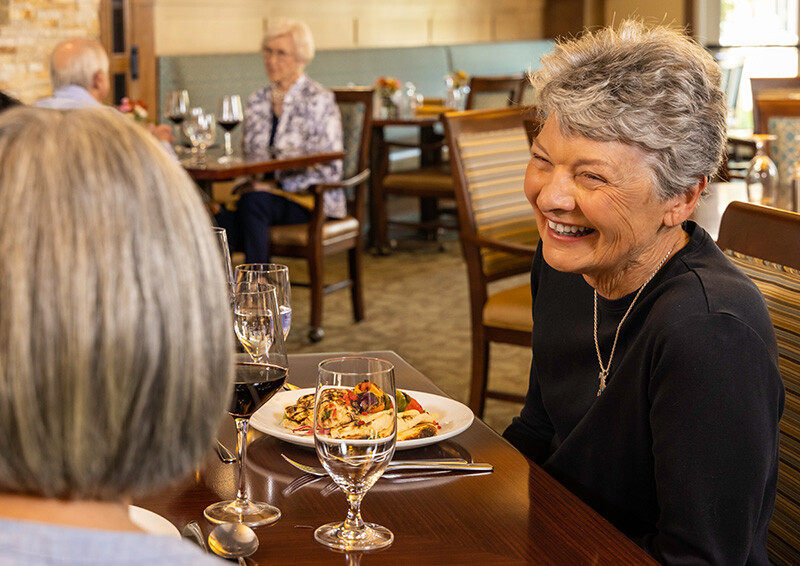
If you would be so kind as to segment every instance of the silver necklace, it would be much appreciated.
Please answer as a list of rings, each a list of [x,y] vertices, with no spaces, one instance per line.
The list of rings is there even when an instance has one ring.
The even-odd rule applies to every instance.
[[[645,287],[653,278],[658,272],[670,256],[675,248],[674,245],[661,261],[656,269],[638,290],[634,298],[617,327],[611,351],[607,365],[604,367],[598,341],[598,320],[597,297],[597,291],[594,289],[594,324],[593,328],[594,334],[594,340],[600,371],[598,375],[599,381],[599,387],[597,393],[598,398],[606,387],[606,380],[609,374],[619,335],[622,326]]]

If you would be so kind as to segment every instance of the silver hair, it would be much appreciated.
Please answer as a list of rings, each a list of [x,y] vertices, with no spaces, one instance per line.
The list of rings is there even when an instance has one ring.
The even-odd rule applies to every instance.
[[[0,115],[0,237],[0,461],[0,492],[61,498],[109,500],[148,492],[190,472],[210,445],[232,392],[233,352],[232,326],[221,261],[208,217],[189,177],[144,128],[106,108],[62,111],[20,107]]]
[[[298,20],[286,18],[279,18],[271,21],[270,22],[262,40],[262,51],[266,48],[266,44],[276,38],[285,35],[289,35],[293,42],[296,56],[300,62],[307,65],[311,62],[315,54],[315,45],[312,32],[306,23]]]
[[[73,38],[60,43],[55,47],[50,60],[50,71],[53,90],[64,86],[75,85],[88,89],[92,88],[94,78],[97,72],[109,72],[109,58],[101,43],[93,39]]]
[[[680,31],[663,26],[649,27],[637,20],[625,20],[617,29],[604,28],[558,44],[553,53],[542,58],[542,68],[531,75],[539,110],[543,117],[553,113],[562,132],[599,141],[616,141],[639,147],[646,153],[658,196],[664,200],[683,194],[702,178],[711,176],[718,168],[724,153],[726,134],[726,103],[721,87],[721,72],[713,57],[700,46]]]

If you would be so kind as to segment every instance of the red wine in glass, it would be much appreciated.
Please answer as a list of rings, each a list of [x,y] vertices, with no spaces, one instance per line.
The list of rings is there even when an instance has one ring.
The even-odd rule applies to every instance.
[[[288,369],[266,364],[253,362],[236,362],[236,377],[234,387],[234,393],[229,410],[230,414],[235,418],[249,418],[284,385]]]
[[[240,122],[240,120],[228,121],[222,120],[218,120],[217,123],[227,132],[232,131]]]

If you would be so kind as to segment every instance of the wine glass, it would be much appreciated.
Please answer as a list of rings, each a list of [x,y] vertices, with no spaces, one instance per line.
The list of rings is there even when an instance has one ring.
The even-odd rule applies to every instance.
[[[204,516],[212,523],[225,523],[238,522],[252,527],[271,524],[281,517],[281,511],[265,502],[248,499],[245,480],[247,437],[249,418],[281,388],[286,379],[288,371],[288,361],[279,318],[271,315],[277,311],[274,286],[246,283],[237,287],[235,295],[235,312],[237,336],[242,329],[251,346],[256,343],[258,356],[251,361],[238,358],[236,363],[235,384],[229,412],[234,419],[238,433],[238,489],[235,499],[215,503],[204,509]]]
[[[224,270],[229,291],[231,305],[233,305],[233,277],[230,250],[227,238],[227,234],[224,228],[214,226],[212,229],[221,254],[222,265]]]
[[[765,142],[775,140],[777,136],[766,134],[754,134],[753,139],[756,146],[756,153],[748,165],[745,178],[747,190],[747,197],[749,202],[770,205],[774,205],[777,194],[779,179],[777,167],[767,154],[764,148]]]
[[[234,279],[235,282],[264,282],[275,286],[277,299],[283,328],[284,338],[287,339],[291,324],[292,315],[291,298],[291,290],[288,267],[284,265],[271,263],[253,263],[249,264],[241,264],[236,267]]]
[[[193,147],[193,152],[197,150],[197,156],[196,163],[202,166],[206,164],[206,149],[215,142],[215,121],[214,114],[204,112],[200,109],[194,108],[186,119],[183,124],[183,130]]]
[[[390,545],[394,538],[392,532],[379,525],[363,522],[359,508],[363,497],[385,470],[395,451],[397,426],[395,382],[393,364],[383,360],[365,357],[343,357],[326,360],[319,364],[314,409],[314,437],[316,452],[322,464],[332,479],[345,493],[350,504],[346,519],[342,522],[329,523],[317,528],[314,535],[317,541],[327,546],[344,551],[374,550]],[[349,408],[351,412],[354,406],[358,407],[354,430],[347,431],[336,425]]]
[[[243,119],[242,101],[239,95],[225,95],[219,99],[217,111],[217,123],[225,130],[224,135],[224,155],[217,160],[221,163],[231,163],[237,160],[232,156],[233,152],[231,141],[231,132]]]
[[[189,96],[187,90],[176,90],[168,92],[166,103],[166,109],[165,113],[167,118],[176,126],[180,126],[187,116],[189,109]]]

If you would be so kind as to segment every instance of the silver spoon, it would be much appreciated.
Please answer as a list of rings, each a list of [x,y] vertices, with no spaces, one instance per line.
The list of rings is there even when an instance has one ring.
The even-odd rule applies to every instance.
[[[249,527],[241,523],[225,523],[217,526],[211,531],[208,537],[208,544],[210,549],[213,553],[226,559],[240,559],[250,556],[257,550],[259,543],[258,539],[254,531]]]

